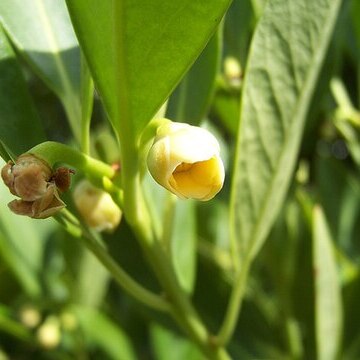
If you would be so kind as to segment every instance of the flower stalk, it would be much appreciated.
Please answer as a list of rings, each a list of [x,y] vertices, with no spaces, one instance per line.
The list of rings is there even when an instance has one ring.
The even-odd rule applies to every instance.
[[[160,296],[153,293],[145,288],[129,276],[112,258],[106,250],[90,231],[86,230],[72,213],[65,209],[63,209],[60,215],[55,218],[70,234],[77,238],[81,238],[86,246],[108,270],[112,275],[117,283],[127,292],[137,300],[157,310],[164,312],[171,312],[170,304]]]

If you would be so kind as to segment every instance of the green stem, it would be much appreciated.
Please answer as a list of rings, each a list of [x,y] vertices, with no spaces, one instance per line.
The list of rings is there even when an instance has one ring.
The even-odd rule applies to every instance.
[[[338,117],[342,119],[346,119],[356,127],[360,127],[360,113],[356,109],[353,104],[343,83],[339,78],[333,78],[330,83],[331,90],[336,102],[338,106]]]
[[[61,217],[57,217],[57,220],[64,226],[67,231],[76,237],[81,237],[81,238],[86,246],[97,258],[112,275],[117,283],[127,292],[139,301],[151,307],[160,311],[169,312],[171,309],[169,303],[159,296],[146,289],[130,277],[111,257],[105,249],[91,233],[81,226],[78,221],[68,210],[64,209],[61,213]]]
[[[121,153],[121,171],[124,200],[123,204],[124,214],[139,242],[162,287],[165,291],[168,299],[172,306],[172,313],[174,318],[194,342],[196,342],[209,359],[220,360],[209,346],[209,335],[192,305],[187,295],[180,286],[172,264],[162,245],[155,236],[149,211],[147,207],[141,187],[140,167],[141,154],[139,154],[138,139],[130,107],[130,100],[128,90],[128,74],[127,70],[125,38],[126,34],[124,27],[126,23],[126,15],[123,1],[114,1],[112,8],[114,30],[114,59],[116,67],[116,85],[117,103],[113,111],[110,115],[120,141]]]
[[[138,300],[145,304],[149,306],[160,311],[168,312],[170,308],[169,304],[159,296],[152,293],[148,290],[141,286],[130,277],[125,271],[121,269],[118,265],[99,244],[96,240],[89,236],[83,236],[82,238],[86,245],[110,272],[119,285],[131,295]]]
[[[115,175],[115,170],[110,166],[100,161],[90,157],[75,149],[63,144],[55,142],[48,141],[35,146],[27,152],[35,155],[44,160],[51,166],[53,166],[58,163],[65,163],[82,171],[87,175],[101,182],[104,177],[113,178]]]
[[[227,344],[231,338],[234,332],[240,311],[246,288],[246,285],[251,264],[251,258],[248,256],[243,262],[240,267],[235,278],[234,284],[227,309],[222,326],[221,327],[216,338],[219,345],[223,346]]]
[[[151,223],[145,201],[141,195],[140,187],[139,174],[134,174],[128,178],[133,180],[132,188],[138,188],[133,194],[137,194],[137,201],[136,205],[137,211],[132,214],[137,216],[137,218],[131,218],[131,222],[132,228],[142,248],[160,283],[166,293],[168,299],[172,306],[172,315],[174,319],[194,343],[196,343],[208,359],[218,360],[223,359],[229,359],[229,357],[224,357],[226,353],[224,349],[220,350],[217,346],[212,346],[209,342],[210,336],[186,294],[181,287],[175,273],[170,259],[162,243],[156,240],[151,227]],[[125,184],[124,189],[124,195],[128,192]],[[126,201],[133,201],[129,196]]]

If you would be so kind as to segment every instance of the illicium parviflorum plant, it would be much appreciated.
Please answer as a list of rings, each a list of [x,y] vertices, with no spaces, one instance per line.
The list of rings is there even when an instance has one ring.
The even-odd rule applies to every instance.
[[[358,0],[219,0],[215,1],[155,0],[0,0],[0,153],[1,157],[0,252],[0,359],[26,358],[147,360],[303,359],[335,360],[360,358],[360,313],[357,305],[360,294],[359,200],[360,188],[359,100],[360,33]]]

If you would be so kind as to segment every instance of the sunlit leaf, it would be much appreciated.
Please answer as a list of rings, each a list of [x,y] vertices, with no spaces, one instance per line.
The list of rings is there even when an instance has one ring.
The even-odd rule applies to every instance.
[[[335,259],[332,238],[325,217],[321,208],[317,206],[314,208],[313,219],[313,259],[315,279],[315,302],[317,359],[322,360],[328,360],[337,359],[339,354],[342,328],[342,311],[341,288]]]
[[[232,227],[238,238],[241,254],[255,255],[266,237],[283,203],[294,169],[308,109],[316,83],[333,32],[342,0],[311,1],[307,0],[292,1],[286,0],[275,0],[269,2],[259,22],[251,46],[243,89],[239,138],[235,163],[235,171],[232,192]]]
[[[170,94],[183,75],[203,49],[222,17],[230,2],[229,0],[210,2],[204,0],[193,2],[184,0],[166,2],[159,0],[137,1],[136,5],[131,1],[123,1],[116,6],[115,2],[108,0],[100,1],[90,0],[68,0],[67,3],[75,29],[107,111],[117,129],[120,121],[130,121],[136,129],[140,130],[153,116]],[[115,26],[118,32],[114,34]]]

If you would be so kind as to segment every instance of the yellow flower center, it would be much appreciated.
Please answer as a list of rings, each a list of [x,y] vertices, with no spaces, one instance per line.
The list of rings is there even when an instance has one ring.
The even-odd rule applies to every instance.
[[[219,175],[219,166],[217,158],[214,157],[208,160],[196,162],[191,164],[187,163],[182,163],[176,167],[169,181],[170,185],[186,198],[203,199],[207,198],[207,196],[215,190],[221,188],[222,184],[222,180]]]

